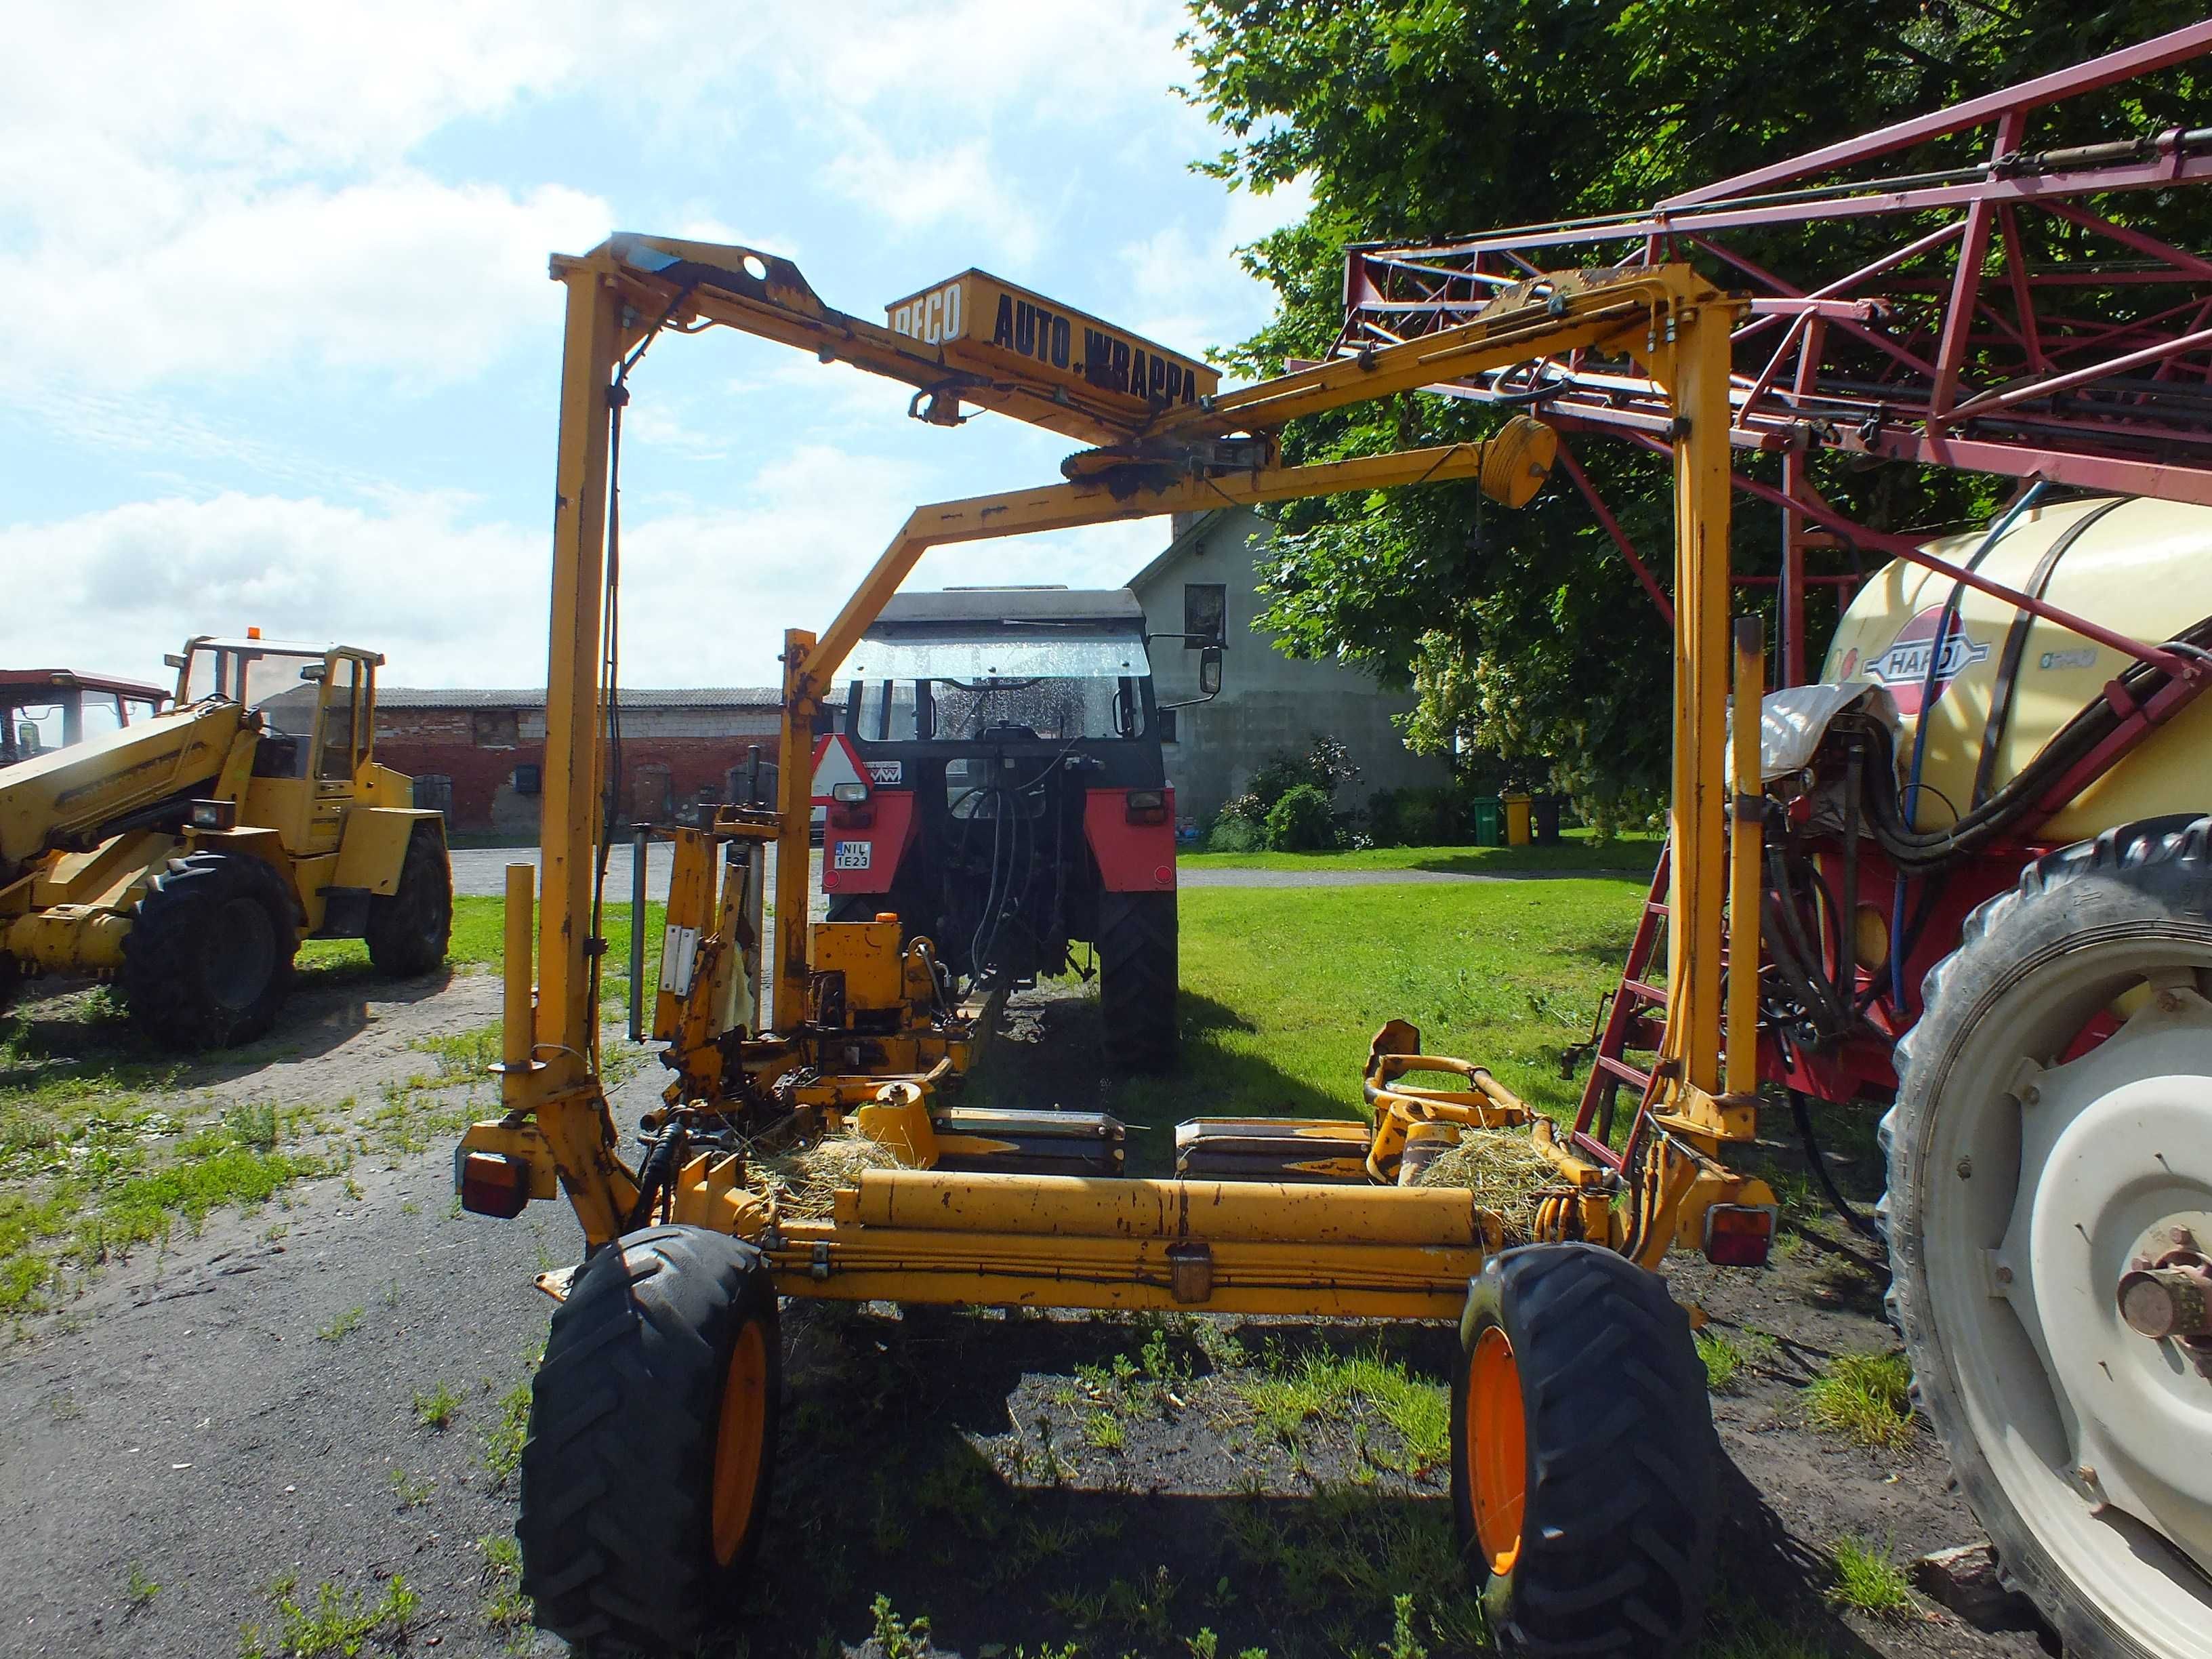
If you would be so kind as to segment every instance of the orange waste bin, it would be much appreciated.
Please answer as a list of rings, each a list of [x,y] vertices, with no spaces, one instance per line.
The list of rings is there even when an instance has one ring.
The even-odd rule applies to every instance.
[[[1532,814],[1532,798],[1525,793],[1508,793],[1502,798],[1505,818],[1506,844],[1516,847],[1529,845],[1533,839]]]

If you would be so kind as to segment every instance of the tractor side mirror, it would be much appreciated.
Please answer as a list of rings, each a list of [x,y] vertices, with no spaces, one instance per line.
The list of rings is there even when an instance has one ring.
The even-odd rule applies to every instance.
[[[326,677],[326,665],[320,663],[311,663],[301,667],[298,678],[304,683],[322,684]]]
[[[1224,653],[1219,646],[1210,646],[1201,650],[1198,669],[1198,685],[1201,697],[1209,699],[1218,695],[1222,686]]]

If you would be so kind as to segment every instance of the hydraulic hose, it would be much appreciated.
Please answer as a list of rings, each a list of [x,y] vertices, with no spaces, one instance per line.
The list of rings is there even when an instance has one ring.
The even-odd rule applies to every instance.
[[[1966,586],[1963,575],[1955,580],[1939,616],[1930,646],[1915,725],[1913,749],[1902,815],[1907,826],[1915,823],[1928,735],[1951,628],[1955,622]],[[1973,574],[2022,514],[2036,503],[2045,491],[2045,483],[2039,478],[1995,524],[1967,562],[1964,571]],[[1893,880],[1892,938],[1900,938],[1905,923],[1905,875],[1901,869]],[[1902,952],[1892,951],[1892,993],[1894,1004],[1904,1006]]]

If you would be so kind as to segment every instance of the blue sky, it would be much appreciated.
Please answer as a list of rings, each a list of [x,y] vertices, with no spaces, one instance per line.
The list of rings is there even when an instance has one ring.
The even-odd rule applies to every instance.
[[[195,631],[343,639],[386,651],[392,684],[542,684],[561,299],[544,264],[621,228],[739,242],[790,255],[830,303],[862,315],[972,264],[1192,352],[1243,337],[1267,313],[1267,295],[1238,270],[1233,249],[1304,210],[1295,191],[1254,199],[1188,170],[1223,141],[1171,88],[1189,73],[1174,43],[1182,16],[1169,3],[592,4],[589,3],[36,7],[16,16],[0,80],[0,286],[12,343],[0,370],[0,665],[76,666],[159,678],[161,656]],[[906,420],[904,389],[761,341],[716,336],[662,340],[633,379],[624,465],[625,678],[635,684],[765,684],[782,627],[819,627],[915,502],[1051,479],[1069,441],[987,416],[953,433]],[[1165,526],[1131,525],[929,556],[914,585],[996,580],[1118,584],[1158,547]]]

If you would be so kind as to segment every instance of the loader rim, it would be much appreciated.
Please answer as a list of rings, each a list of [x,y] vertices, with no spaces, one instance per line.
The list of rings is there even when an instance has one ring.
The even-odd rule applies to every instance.
[[[1936,1427],[1974,1510],[1996,1546],[2008,1583],[2033,1601],[2071,1650],[2145,1656],[2212,1656],[2212,1591],[2178,1534],[2191,1528],[2200,1559],[2212,1535],[2203,1471],[2212,1468],[2212,1385],[2173,1350],[2124,1329],[2112,1296],[2118,1273],[2152,1224],[2212,1210],[2212,856],[2206,819],[2128,825],[2033,864],[2016,886],[1969,917],[1960,949],[1929,975],[1923,1020],[1904,1045],[1898,1105],[1883,1124],[1891,1179],[1883,1203],[1893,1255],[1894,1310],[1913,1367],[1915,1399]],[[2084,1046],[2088,1024],[2116,1005],[2128,1015],[2100,1044]],[[2051,1237],[2068,1233],[2082,1277],[2069,1282]]]
[[[1493,1575],[1510,1572],[1519,1553],[1527,1492],[1527,1438],[1522,1389],[1512,1344],[1501,1328],[1493,1326],[1483,1329],[1469,1364],[1469,1424],[1465,1476],[1471,1493],[1476,1539]]]

